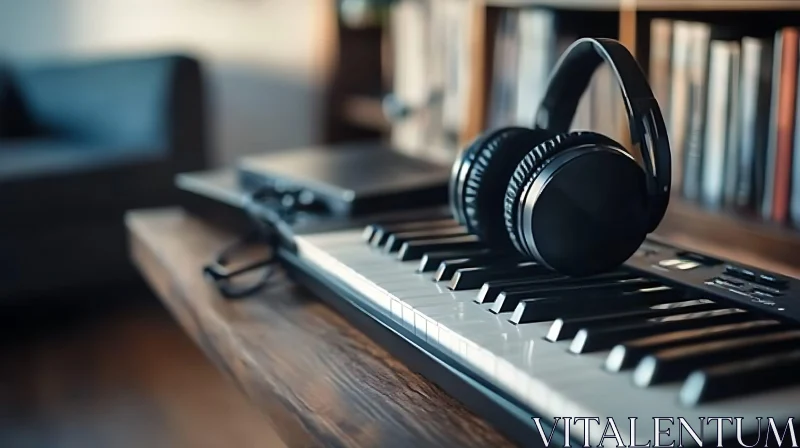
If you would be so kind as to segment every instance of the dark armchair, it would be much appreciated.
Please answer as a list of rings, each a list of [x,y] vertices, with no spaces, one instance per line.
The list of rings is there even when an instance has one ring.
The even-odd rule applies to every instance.
[[[128,260],[123,218],[124,210],[173,204],[178,201],[172,178],[179,172],[203,169],[207,163],[206,100],[201,67],[197,60],[183,56],[167,55],[145,57],[45,64],[8,65],[0,69],[0,297],[19,297],[88,286],[117,283],[135,279],[136,275]]]

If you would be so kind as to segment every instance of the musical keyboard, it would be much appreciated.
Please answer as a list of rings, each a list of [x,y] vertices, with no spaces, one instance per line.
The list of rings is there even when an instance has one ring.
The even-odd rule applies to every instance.
[[[550,421],[557,417],[599,417],[627,425],[631,416],[650,423],[656,416],[676,419],[660,426],[679,433],[678,416],[695,425],[701,417],[741,417],[745,435],[757,432],[757,418],[773,417],[782,431],[787,419],[800,413],[800,312],[800,284],[794,279],[649,240],[621,269],[585,278],[572,278],[554,273],[514,253],[495,252],[446,216],[432,215],[422,219],[375,222],[363,227],[297,233],[292,249],[283,250],[282,257],[334,303],[346,300],[357,310],[397,334],[409,350],[422,352],[438,366],[459,376],[462,387],[453,389],[449,378],[426,368],[423,373],[461,400],[460,393],[476,394],[498,406],[476,411],[501,427],[508,422],[512,438],[536,446],[541,442],[532,417]],[[652,426],[641,424],[634,443],[645,444],[653,439]],[[708,442],[716,440],[716,427],[710,426],[697,435]],[[593,427],[590,443],[598,445],[604,427]],[[570,436],[582,443],[583,430],[577,425]],[[735,438],[732,425],[726,431]]]

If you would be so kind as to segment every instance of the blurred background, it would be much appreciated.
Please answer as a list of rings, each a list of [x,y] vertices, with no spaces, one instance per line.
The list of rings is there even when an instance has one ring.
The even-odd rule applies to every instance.
[[[37,0],[29,1],[1,0],[0,54],[5,58],[20,61],[50,62],[147,55],[159,53],[184,53],[198,58],[207,70],[210,125],[212,129],[209,142],[214,148],[209,159],[215,162],[231,161],[240,152],[307,144],[320,138],[320,123],[317,117],[325,80],[327,43],[332,44],[330,18],[325,14],[333,14],[334,2],[313,0],[300,2],[243,0],[143,0],[135,2],[92,0]]]
[[[175,204],[174,174],[233,164],[242,155],[310,145],[372,139],[389,141],[400,151],[449,165],[459,150],[483,130],[494,126],[530,125],[550,71],[562,52],[577,38],[585,36],[618,38],[635,54],[649,79],[669,127],[673,156],[673,200],[658,234],[698,250],[796,275],[800,261],[800,167],[797,98],[800,2],[793,0],[34,0],[0,0],[0,316],[4,337],[0,346],[0,446],[46,447],[73,446],[280,446],[261,415],[208,363],[147,290],[129,262],[123,217],[126,210]],[[572,127],[601,131],[630,146],[626,121],[612,72],[601,67],[584,95]]]

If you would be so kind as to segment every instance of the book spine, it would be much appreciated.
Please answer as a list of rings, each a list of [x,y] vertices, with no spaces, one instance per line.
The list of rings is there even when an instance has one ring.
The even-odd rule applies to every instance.
[[[755,143],[757,106],[759,91],[759,85],[760,66],[764,49],[761,40],[748,37],[744,37],[741,44],[741,68],[739,112],[737,122],[740,129],[738,170],[735,205],[739,207],[746,207],[751,205],[751,193],[753,189],[753,164],[756,151],[756,141]]]
[[[735,42],[729,42],[730,58],[729,57],[730,66],[728,84],[729,101],[726,120],[726,140],[724,158],[723,201],[726,206],[736,206],[739,169],[739,153],[740,127],[738,126],[740,73],[741,57],[740,42]]]
[[[710,35],[710,26],[706,24],[696,23],[693,27],[691,48],[689,93],[690,116],[689,125],[686,135],[683,186],[684,195],[689,199],[695,200],[700,199],[701,191],[702,161],[702,148],[704,133],[706,106],[706,95],[708,76],[708,51]]]
[[[671,83],[670,76],[671,72],[673,21],[668,19],[654,19],[651,23],[649,78],[654,94],[664,117],[667,117],[667,123],[668,127],[670,89]]]
[[[794,123],[797,80],[798,44],[798,30],[793,28],[787,28],[783,30],[784,36],[782,48],[782,65],[780,75],[780,96],[778,100],[777,139],[777,148],[775,164],[772,210],[771,218],[781,224],[787,221],[788,215],[792,159],[792,148],[794,141]]]
[[[443,47],[444,67],[444,74],[441,87],[444,91],[442,124],[445,130],[459,134],[463,128],[466,118],[469,83],[470,57],[469,40],[472,9],[464,2],[448,0],[440,4],[441,12],[440,21],[432,23],[431,35],[439,27],[443,28],[443,37],[440,43]]]
[[[513,124],[513,119],[509,113],[515,109],[514,100],[516,96],[516,55],[514,51],[516,43],[515,10],[503,10],[499,18],[495,35],[491,89],[491,99],[488,123],[490,128],[506,126]]]
[[[728,42],[715,41],[710,44],[709,83],[703,145],[701,197],[704,204],[710,207],[718,207],[722,205],[723,184],[724,178],[725,153],[727,141],[727,120],[729,113],[731,92],[730,88],[732,51]]]
[[[751,174],[752,180],[751,203],[754,210],[761,210],[764,202],[767,166],[767,154],[769,145],[772,93],[774,88],[773,79],[774,52],[772,39],[761,39],[762,48],[759,65],[760,69],[759,78],[757,86],[758,92],[757,102],[754,111],[755,116],[754,149]]]
[[[549,10],[532,8],[521,10],[519,14],[519,60],[517,80],[517,86],[516,123],[521,126],[531,126],[547,85],[549,78],[550,72],[557,57],[555,40],[556,36],[555,13]]]
[[[689,74],[692,26],[690,22],[674,21],[670,76],[670,97],[668,111],[669,134],[672,157],[672,166],[673,184],[681,186],[677,191],[682,191],[686,138],[689,119]]]
[[[800,88],[796,88],[795,113],[794,140],[792,167],[791,189],[790,200],[790,214],[792,223],[796,225],[800,223],[800,154],[797,153],[800,151],[800,113],[797,108],[800,103]]]
[[[768,142],[763,173],[764,179],[764,191],[761,200],[761,214],[763,218],[768,220],[772,218],[772,214],[775,188],[774,175],[776,169],[778,141],[778,106],[782,91],[781,83],[783,62],[782,60],[784,37],[784,31],[778,31],[775,36],[773,52],[772,79],[772,87],[769,112],[770,116],[768,130]]]

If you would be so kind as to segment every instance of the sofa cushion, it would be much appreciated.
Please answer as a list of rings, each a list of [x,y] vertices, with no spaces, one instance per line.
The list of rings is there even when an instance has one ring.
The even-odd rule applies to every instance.
[[[164,147],[169,145],[168,139],[171,85],[174,78],[175,58],[166,56],[77,61],[69,64],[21,65],[15,67],[20,93],[38,133],[61,139],[104,144],[119,144],[133,146]]]
[[[103,219],[121,220],[123,212],[128,209],[174,203],[175,196],[172,177],[175,170],[166,154],[159,152],[87,145],[79,145],[47,140],[0,140],[0,206],[3,210],[3,218],[0,222],[0,232],[13,228],[52,225],[55,221],[59,223]]]
[[[45,177],[67,173],[78,175],[85,172],[101,170],[106,168],[140,162],[155,161],[165,157],[163,151],[134,148],[116,148],[105,146],[45,139],[14,139],[10,140],[0,140],[0,184],[4,182]]]

